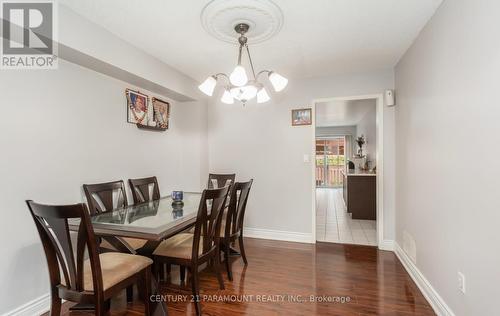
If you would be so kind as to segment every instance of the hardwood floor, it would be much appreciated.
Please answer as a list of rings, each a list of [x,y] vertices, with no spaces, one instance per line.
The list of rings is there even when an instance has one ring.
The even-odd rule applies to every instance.
[[[314,245],[245,238],[245,247],[249,263],[246,269],[240,257],[233,257],[232,262],[234,281],[230,283],[224,273],[226,290],[219,290],[216,277],[210,270],[202,272],[200,276],[201,295],[205,296],[202,305],[204,315],[340,315],[344,316],[357,315],[436,315],[433,311],[394,254],[386,251],[379,251],[375,247],[321,243]],[[137,299],[127,306],[124,294],[112,300],[111,315],[143,315],[143,304]],[[190,301],[166,301],[169,308],[169,315],[194,315],[194,306]],[[344,302],[290,302],[286,297],[284,302],[278,295],[301,295],[302,300],[309,300],[310,295],[325,296],[338,300],[343,298]],[[168,290],[163,283],[161,289],[162,294],[170,294],[172,298],[179,294],[189,297],[191,293]],[[249,301],[245,302],[214,302],[216,298],[242,299],[244,294]],[[64,315],[90,315],[93,313],[75,312],[68,313],[69,304],[65,304]],[[173,270],[173,280],[178,280],[177,270]],[[270,300],[264,303],[263,298]]]

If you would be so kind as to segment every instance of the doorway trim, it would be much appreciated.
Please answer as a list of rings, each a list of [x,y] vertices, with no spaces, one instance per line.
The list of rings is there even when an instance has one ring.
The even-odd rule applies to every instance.
[[[314,99],[312,106],[312,147],[311,151],[314,156],[315,150],[316,128],[316,107],[317,103],[325,102],[376,99],[376,126],[377,166],[376,195],[377,199],[376,203],[377,225],[377,244],[379,249],[385,249],[384,240],[384,188],[383,184],[384,182],[383,153],[384,149],[383,145],[384,131],[384,98],[382,93],[380,94],[373,94],[342,97],[337,97]],[[312,201],[312,243],[316,243],[316,186],[315,163],[311,164],[312,177],[311,184],[313,196]]]

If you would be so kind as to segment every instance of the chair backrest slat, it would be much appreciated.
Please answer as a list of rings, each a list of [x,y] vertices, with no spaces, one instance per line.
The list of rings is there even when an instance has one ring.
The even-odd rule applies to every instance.
[[[253,178],[249,182],[236,182],[232,187],[230,196],[230,200],[228,210],[226,218],[225,228],[225,232],[224,236],[228,237],[242,232],[245,212],[250,190],[253,183]]]
[[[153,177],[144,178],[138,179],[128,179],[129,183],[132,193],[134,204],[136,204],[150,201],[160,199],[160,192],[158,183],[157,178],[153,176]]]
[[[225,186],[232,185],[235,181],[236,174],[209,174],[208,185],[208,189],[212,189],[221,188]]]
[[[218,189],[207,189],[203,191],[197,215],[193,240],[192,255],[193,260],[196,261],[199,256],[203,256],[209,252],[214,250],[219,241],[221,223],[222,217],[226,203],[227,196],[229,191],[229,185]],[[202,250],[199,254],[200,241],[201,237],[203,237]]]
[[[85,204],[81,204],[57,206],[39,204],[32,201],[26,201],[31,214],[33,218],[42,242],[48,265],[51,284],[54,286],[62,284],[68,289],[76,291],[83,291],[83,264],[85,248],[87,249],[92,266],[92,275],[94,282],[94,289],[102,289],[102,276],[100,272],[100,263],[94,233],[90,222],[90,218]],[[71,240],[68,219],[80,220],[76,256],[74,250]],[[61,282],[61,274],[65,280]]]
[[[126,206],[128,205],[124,183],[122,180],[112,182],[95,184],[84,184],[83,187],[86,197],[89,209],[92,215],[103,212]]]

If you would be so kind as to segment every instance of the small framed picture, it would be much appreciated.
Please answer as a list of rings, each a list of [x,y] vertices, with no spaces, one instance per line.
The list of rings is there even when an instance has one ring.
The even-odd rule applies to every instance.
[[[167,129],[169,128],[170,105],[168,102],[161,100],[157,98],[153,97],[152,99],[153,109],[153,121],[156,123],[156,127]]]
[[[126,88],[127,106],[128,112],[127,119],[128,122],[133,124],[148,125],[148,104],[149,98],[147,95],[143,94],[138,91],[134,91]]]
[[[292,112],[292,126],[312,125],[312,109],[310,108],[306,108],[304,109],[293,109]]]

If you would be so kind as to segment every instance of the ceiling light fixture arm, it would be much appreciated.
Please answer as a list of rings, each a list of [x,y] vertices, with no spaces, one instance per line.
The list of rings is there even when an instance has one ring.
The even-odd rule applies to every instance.
[[[258,73],[257,74],[256,78],[258,78],[261,74],[266,73],[269,75],[274,72],[270,70],[263,70]]]
[[[229,80],[229,76],[227,74],[223,73],[218,73],[212,76],[216,78],[214,79],[218,79],[219,77],[223,77],[227,79],[228,80]]]
[[[251,68],[253,75],[255,81],[257,78],[254,68],[254,67],[251,56],[249,50],[247,43],[246,45],[245,43],[245,46],[248,56]]]

